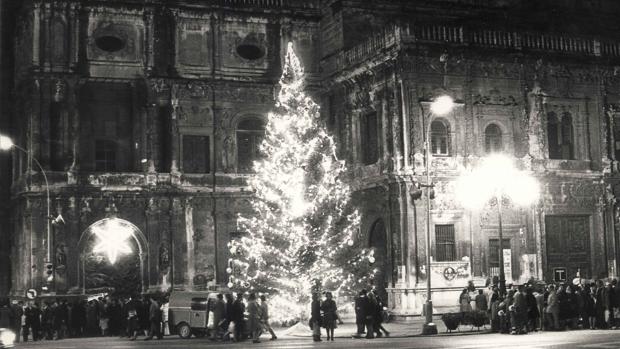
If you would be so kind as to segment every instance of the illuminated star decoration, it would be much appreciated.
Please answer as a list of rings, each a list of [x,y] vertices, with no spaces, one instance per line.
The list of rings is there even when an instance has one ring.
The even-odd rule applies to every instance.
[[[97,226],[93,227],[93,234],[97,236],[99,241],[93,248],[93,253],[102,253],[106,254],[111,264],[115,264],[119,256],[132,253],[132,249],[127,240],[133,235],[133,229],[129,226],[116,219],[110,219]]]

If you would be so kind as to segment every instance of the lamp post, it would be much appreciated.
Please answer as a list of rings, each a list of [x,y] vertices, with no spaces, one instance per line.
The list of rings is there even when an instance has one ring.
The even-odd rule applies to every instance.
[[[498,222],[499,254],[498,258],[499,266],[499,286],[501,294],[505,294],[505,278],[503,252],[502,199],[506,198],[518,205],[525,206],[537,201],[539,196],[539,184],[534,178],[524,171],[520,171],[514,167],[513,162],[507,157],[501,154],[495,154],[483,159],[481,166],[462,174],[457,183],[456,193],[460,202],[472,209],[480,209],[490,200],[495,200],[497,205]]]
[[[437,328],[433,321],[433,311],[431,285],[431,244],[430,240],[431,220],[431,191],[434,186],[430,177],[430,158],[431,154],[430,147],[430,121],[426,124],[426,119],[430,119],[431,115],[441,116],[449,113],[454,108],[454,103],[451,97],[446,95],[442,95],[434,99],[430,106],[430,112],[423,117],[422,121],[424,133],[424,140],[426,183],[419,186],[426,188],[426,229],[425,233],[426,245],[426,282],[425,322],[422,333],[426,335],[433,334],[437,334]]]
[[[27,157],[33,160],[38,167],[42,174],[45,182],[46,198],[46,227],[47,243],[46,262],[51,264],[51,228],[50,199],[49,184],[46,173],[43,168],[39,162],[35,157],[31,155],[29,151],[13,143],[13,141],[8,137],[0,134],[0,150],[7,151],[13,149],[17,149],[25,153]],[[51,276],[53,279],[53,274]]]

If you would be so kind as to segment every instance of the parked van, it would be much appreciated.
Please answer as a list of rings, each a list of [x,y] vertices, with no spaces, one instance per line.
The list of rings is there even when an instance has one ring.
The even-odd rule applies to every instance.
[[[175,329],[179,336],[185,339],[190,338],[192,334],[197,337],[204,337],[207,333],[209,329],[210,307],[211,303],[217,300],[217,293],[213,292],[196,292],[174,291],[170,294],[169,301],[169,322],[172,329]]]

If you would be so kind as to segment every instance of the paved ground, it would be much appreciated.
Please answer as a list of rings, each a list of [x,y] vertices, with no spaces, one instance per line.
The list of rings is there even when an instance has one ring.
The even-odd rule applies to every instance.
[[[139,340],[132,343],[125,339],[111,338],[67,339],[69,340],[20,343],[16,348],[24,348],[41,349],[45,348],[64,349],[122,349],[145,348],[151,349],[216,348],[274,348],[283,349],[326,348],[387,348],[394,349],[417,348],[447,348],[470,349],[478,348],[489,349],[501,348],[516,349],[549,349],[554,348],[603,349],[620,348],[620,330],[580,330],[561,332],[541,332],[518,336],[475,332],[471,333],[467,332],[435,336],[394,337],[369,340],[337,337],[334,342],[313,343],[309,337],[283,336],[275,341],[269,341],[265,336],[261,344],[254,344],[247,342],[238,343],[220,342],[212,342],[206,339],[193,339],[184,340],[174,336],[162,340],[148,341]]]

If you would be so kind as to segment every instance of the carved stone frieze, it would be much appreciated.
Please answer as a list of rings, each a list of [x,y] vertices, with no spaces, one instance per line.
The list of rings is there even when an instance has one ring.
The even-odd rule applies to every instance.
[[[219,101],[223,101],[237,103],[241,102],[245,103],[264,104],[273,104],[275,100],[274,90],[274,86],[244,86],[228,85],[226,86],[219,86],[215,90],[215,98]]]
[[[572,207],[590,211],[599,206],[601,198],[604,200],[606,192],[603,184],[597,181],[584,180],[576,181],[550,181],[545,183],[541,192],[541,201],[546,208],[552,208],[555,206],[561,206]]]
[[[521,72],[521,65],[516,62],[501,62],[496,60],[486,61],[482,57],[478,60],[474,60],[471,65],[472,77],[487,78],[505,78],[516,79],[520,78]]]
[[[493,88],[484,94],[477,94],[473,96],[473,105],[492,105],[509,106],[513,106],[518,105],[517,99],[511,95],[507,95],[503,94],[498,88]]]

